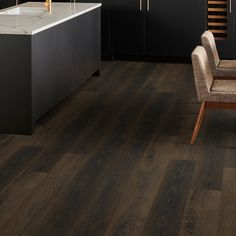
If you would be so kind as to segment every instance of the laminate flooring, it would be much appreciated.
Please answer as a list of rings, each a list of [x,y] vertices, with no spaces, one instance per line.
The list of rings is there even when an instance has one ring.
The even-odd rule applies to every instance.
[[[218,236],[236,235],[236,111],[208,110],[195,145],[189,145],[194,125],[200,105],[197,101],[192,69],[191,65],[121,61],[102,62],[101,77],[92,77],[70,96],[49,112],[37,122],[34,132],[32,136],[0,134],[0,236],[155,236],[196,235],[209,236]]]

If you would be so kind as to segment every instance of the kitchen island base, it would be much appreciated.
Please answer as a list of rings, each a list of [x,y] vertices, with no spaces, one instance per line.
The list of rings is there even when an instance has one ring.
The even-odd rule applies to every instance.
[[[54,106],[69,95],[85,81],[93,75],[99,73],[101,52],[100,51],[100,7],[95,9],[32,35],[0,34],[0,59],[1,69],[0,92],[0,106],[1,110],[0,121],[0,132],[8,133],[31,134],[35,123],[39,118]]]

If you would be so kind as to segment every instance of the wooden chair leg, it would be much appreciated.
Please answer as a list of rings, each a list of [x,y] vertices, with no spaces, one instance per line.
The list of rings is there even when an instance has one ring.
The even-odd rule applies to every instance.
[[[201,105],[197,120],[195,125],[191,140],[191,145],[194,144],[200,128],[205,114],[206,108],[206,104],[207,106],[206,102],[203,102]]]

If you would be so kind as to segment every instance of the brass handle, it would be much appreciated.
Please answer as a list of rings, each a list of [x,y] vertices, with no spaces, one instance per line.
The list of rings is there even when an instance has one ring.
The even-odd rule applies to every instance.
[[[142,11],[142,0],[140,0],[140,11]]]
[[[150,0],[147,0],[147,11],[151,10],[150,9]]]

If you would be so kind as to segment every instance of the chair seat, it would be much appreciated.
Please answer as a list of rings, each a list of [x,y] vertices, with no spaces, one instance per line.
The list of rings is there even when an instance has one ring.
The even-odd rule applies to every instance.
[[[236,60],[220,60],[220,61],[217,67],[220,69],[227,69],[236,70]]]
[[[226,93],[230,94],[235,93],[236,95],[236,80],[214,80],[211,88],[211,92],[215,92]]]

